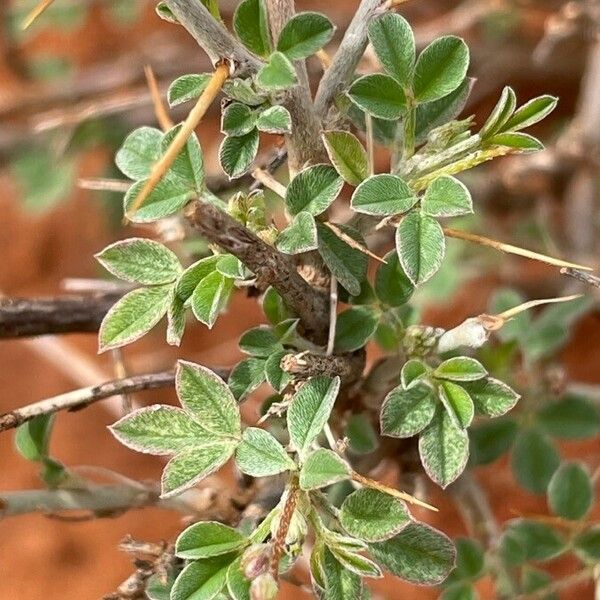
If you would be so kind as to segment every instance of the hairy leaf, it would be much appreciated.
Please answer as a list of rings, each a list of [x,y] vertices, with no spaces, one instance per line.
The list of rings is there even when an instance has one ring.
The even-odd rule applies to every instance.
[[[307,490],[322,488],[347,479],[350,477],[350,467],[340,456],[331,450],[321,448],[308,455],[301,469],[299,482],[302,489]]]
[[[406,438],[411,437],[419,433],[429,425],[436,411],[436,402],[431,388],[423,383],[416,383],[407,389],[403,389],[399,386],[395,388],[387,395],[381,408],[380,421],[382,435],[393,437]]]
[[[371,74],[359,78],[350,87],[348,94],[353,103],[366,112],[374,117],[393,121],[402,117],[406,111],[407,101],[406,96],[401,86],[392,77],[382,74]]]
[[[359,185],[352,196],[351,205],[356,212],[379,216],[388,216],[406,212],[412,208],[418,200],[406,182],[396,175],[386,174],[379,174],[368,178]]]
[[[243,473],[255,477],[261,477],[273,475],[289,470],[294,470],[296,467],[294,462],[281,445],[271,434],[263,429],[250,427],[244,430],[242,440],[236,450],[235,460],[239,468]]]
[[[322,136],[329,158],[337,171],[349,185],[357,186],[368,177],[368,159],[366,151],[360,141],[351,132],[337,130],[323,132]]]
[[[298,60],[306,58],[316,52],[329,42],[333,35],[334,31],[334,27],[327,17],[317,12],[303,12],[295,15],[286,23],[280,34],[277,44],[277,51],[284,53],[289,60]]]
[[[192,525],[183,531],[176,540],[175,551],[176,556],[186,559],[203,559],[226,554],[239,549],[248,544],[247,538],[231,527],[215,521],[204,521]]]

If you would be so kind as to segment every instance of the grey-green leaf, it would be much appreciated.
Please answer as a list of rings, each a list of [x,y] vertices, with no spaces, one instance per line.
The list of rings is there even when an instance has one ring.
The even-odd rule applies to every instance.
[[[469,49],[463,40],[455,36],[445,36],[435,40],[425,48],[418,58],[415,68],[413,90],[415,98],[418,102],[430,102],[443,97],[454,91],[463,81],[466,75],[469,63]]]
[[[388,216],[406,212],[416,204],[417,198],[406,182],[396,175],[388,174],[379,174],[368,178],[359,185],[352,196],[351,205],[356,212],[378,216]]]
[[[473,213],[473,205],[471,195],[466,186],[456,178],[449,176],[442,176],[434,181],[429,187],[426,192],[422,202],[422,209],[426,214],[436,217],[451,217],[464,215]]]
[[[345,499],[341,507],[340,522],[345,530],[351,535],[359,539],[369,542],[375,542],[388,539],[396,535],[411,522],[411,517],[404,502],[385,493],[374,489],[364,488],[352,493]]]
[[[392,77],[382,74],[371,74],[359,78],[353,83],[348,91],[349,98],[360,108],[371,115],[386,120],[396,120],[401,118],[406,111],[407,101],[403,88]]]
[[[291,133],[292,127],[292,120],[289,111],[283,106],[276,105],[268,108],[262,112],[261,112],[256,121],[256,126],[260,131],[273,134],[287,134]]]
[[[183,408],[190,414],[192,418],[204,428],[216,435],[231,438],[239,438],[241,431],[241,420],[238,406],[229,388],[221,378],[208,368],[189,362],[180,360],[177,365],[176,376],[176,388],[178,397]]]
[[[418,285],[427,281],[437,272],[441,265],[445,254],[445,242],[443,230],[435,219],[418,211],[413,211],[403,218],[396,232],[396,246],[401,265],[409,278],[414,285]]]
[[[287,417],[288,430],[292,444],[301,455],[305,454],[314,440],[321,432],[328,420],[340,387],[340,377],[332,379],[322,376],[309,379],[296,393],[288,410]]]
[[[138,181],[129,188],[124,197],[124,212],[130,215],[130,221],[138,223],[144,223],[157,221],[178,212],[191,200],[197,196],[197,191],[190,186],[174,180],[168,175],[156,185],[143,204],[135,213],[131,214],[132,206],[148,180]]]
[[[580,463],[571,462],[562,464],[553,475],[548,486],[548,503],[553,513],[560,517],[576,521],[584,518],[592,506],[594,498],[594,489],[587,469]]]
[[[406,390],[399,386],[390,391],[382,404],[380,418],[381,434],[391,437],[406,438],[411,437],[419,433],[429,425],[435,413],[436,407],[436,402],[431,388],[423,383],[416,383]]]
[[[299,481],[300,487],[304,490],[312,490],[328,486],[347,479],[350,477],[350,467],[340,456],[331,450],[322,448],[309,454],[301,468]]]
[[[297,254],[317,249],[318,245],[317,230],[317,225],[314,217],[309,211],[301,211],[293,217],[292,222],[283,230],[278,234],[276,245],[279,250],[286,254]]]
[[[231,527],[215,521],[205,521],[196,523],[187,528],[178,536],[175,546],[175,556],[186,559],[204,559],[225,554],[238,550],[248,544],[247,538]]]
[[[438,409],[430,424],[422,433],[419,440],[419,452],[423,466],[431,479],[443,488],[445,488],[456,479],[463,471],[467,463],[469,455],[469,440],[467,434],[456,426],[446,410]]]
[[[413,70],[415,62],[415,39],[411,28],[407,21],[399,15],[392,12],[387,12],[377,18],[371,20],[368,30],[368,37],[380,62],[387,73],[393,77],[402,86],[409,87],[412,81]]]
[[[521,396],[505,384],[495,378],[488,377],[476,381],[460,383],[466,389],[473,401],[475,406],[476,412],[490,417],[498,417],[504,415],[514,407]]]
[[[184,75],[176,79],[169,87],[167,96],[169,104],[172,107],[193,99],[197,98],[203,93],[211,78],[211,74],[192,74]]]
[[[359,140],[351,132],[340,130],[331,130],[323,133],[322,138],[329,157],[336,170],[349,185],[357,186],[368,177],[368,157],[365,149]]]
[[[115,159],[116,164],[123,174],[134,180],[141,180],[149,177],[153,165],[159,159],[161,152],[161,142],[163,138],[163,134],[160,130],[149,127],[141,127],[130,133],[117,153]]]
[[[166,284],[174,281],[182,271],[178,258],[173,252],[158,242],[149,239],[137,238],[132,238],[112,243],[94,257],[111,273],[122,280],[148,285]]]
[[[256,127],[256,115],[248,106],[239,102],[233,102],[226,106],[222,112],[221,123],[221,132],[229,136],[236,137],[243,136],[251,132]]]
[[[168,308],[172,285],[166,285],[136,289],[122,297],[108,312],[102,322],[99,332],[99,349],[100,353],[132,343],[150,331],[165,315]]]
[[[241,401],[262,384],[265,380],[265,359],[252,357],[241,361],[232,369],[228,381],[229,386],[236,400]]]
[[[170,600],[211,600],[217,597],[223,588],[225,587],[227,571],[231,563],[235,560],[235,556],[229,555],[223,555],[205,560],[190,562],[181,572],[178,576],[173,586],[171,593]]]
[[[258,357],[267,358],[274,353],[283,350],[283,347],[274,333],[271,327],[262,325],[246,331],[240,339],[239,344],[241,350],[247,354]]]
[[[295,15],[286,23],[280,34],[277,44],[277,51],[284,53],[289,60],[298,60],[306,58],[316,52],[329,42],[334,32],[334,27],[327,17],[319,13],[313,12],[304,12]]]
[[[198,285],[203,279],[216,270],[216,265],[221,256],[217,255],[211,255],[200,260],[187,267],[178,279],[176,290],[177,295],[185,302],[190,298]]]
[[[245,429],[241,441],[236,450],[235,460],[240,470],[247,475],[255,477],[262,477],[269,476],[295,469],[296,465],[278,441],[268,432],[263,429],[250,427]]]
[[[224,138],[219,150],[219,158],[222,169],[227,174],[230,179],[235,179],[240,177],[248,171],[257,154],[259,143],[259,135],[257,129],[252,129],[249,133],[239,136],[228,136]]]
[[[238,37],[246,47],[259,56],[264,57],[270,53],[271,49],[267,11],[263,0],[243,0],[238,6],[234,14],[233,21],[233,25],[235,32]]]
[[[369,549],[374,558],[385,568],[395,575],[410,582],[423,585],[438,585],[448,576],[455,563],[455,549],[450,539],[442,533],[423,523],[409,523],[400,533],[388,540],[369,544]]]
[[[292,64],[286,56],[280,52],[273,52],[270,57],[268,63],[261,68],[256,77],[256,82],[259,88],[268,91],[282,90],[294,86],[297,81],[297,77],[296,72]]]
[[[234,280],[224,276],[216,270],[205,277],[195,289],[191,298],[191,306],[195,317],[209,328],[213,327],[221,311],[225,308],[233,290],[234,284]]]
[[[195,485],[200,481],[217,470],[227,462],[233,453],[236,444],[229,440],[196,447],[191,447],[177,454],[169,461],[164,470],[161,479],[162,497],[169,497],[174,496]]]
[[[549,95],[545,95],[532,99],[518,109],[504,126],[504,130],[509,131],[518,131],[528,127],[542,120],[554,110],[558,102],[558,98]]]
[[[456,426],[462,429],[466,429],[472,422],[474,415],[474,405],[472,400],[467,391],[462,387],[450,381],[441,381],[439,388],[439,397],[451,418]]]
[[[337,197],[343,186],[343,180],[332,166],[323,164],[317,164],[309,167],[299,172],[290,183],[287,188],[285,200],[288,209],[292,215],[296,215],[305,210],[315,216],[320,214],[326,210]]]
[[[481,138],[487,138],[502,130],[507,122],[513,114],[516,104],[516,96],[511,87],[505,86],[498,102],[482,128],[479,134]]]

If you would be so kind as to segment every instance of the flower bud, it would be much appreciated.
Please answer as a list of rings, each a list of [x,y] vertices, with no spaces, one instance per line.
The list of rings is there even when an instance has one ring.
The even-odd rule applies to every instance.
[[[269,573],[263,573],[253,580],[250,587],[250,596],[251,600],[274,600],[278,593],[278,584],[274,577]]]
[[[271,555],[271,546],[268,544],[255,544],[246,549],[242,556],[240,566],[246,578],[250,580],[253,580],[267,571]]]

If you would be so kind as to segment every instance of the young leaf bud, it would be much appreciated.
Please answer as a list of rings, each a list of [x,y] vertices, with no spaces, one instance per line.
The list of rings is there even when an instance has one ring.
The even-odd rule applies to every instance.
[[[253,580],[267,571],[272,551],[271,544],[255,544],[251,546],[243,553],[240,566],[246,578]]]
[[[252,581],[250,589],[250,596],[251,600],[273,600],[276,598],[278,591],[278,584],[274,577],[269,573],[263,573]]]

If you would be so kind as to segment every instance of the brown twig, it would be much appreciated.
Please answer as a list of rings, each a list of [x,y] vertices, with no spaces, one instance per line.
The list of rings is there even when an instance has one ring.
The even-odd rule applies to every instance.
[[[54,0],[40,0],[40,1],[25,18],[22,24],[22,29],[24,30],[28,29],[39,16],[52,4]]]
[[[162,130],[166,132],[172,128],[174,124],[170,117],[165,105],[162,99],[154,73],[151,65],[146,65],[144,68],[144,72],[151,95],[157,120]]]

